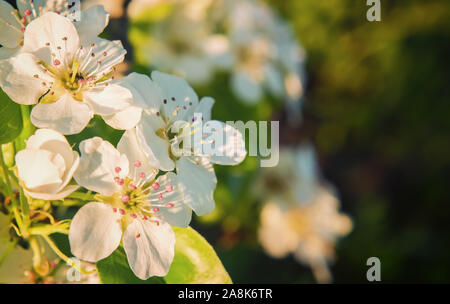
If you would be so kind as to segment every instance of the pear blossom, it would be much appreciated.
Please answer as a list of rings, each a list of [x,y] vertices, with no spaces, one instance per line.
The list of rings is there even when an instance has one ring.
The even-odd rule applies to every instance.
[[[234,93],[246,103],[253,104],[259,101],[264,97],[265,91],[278,98],[286,98],[290,114],[298,114],[300,109],[299,102],[303,92],[304,74],[303,76],[304,53],[291,27],[279,17],[266,5],[260,1],[252,0],[232,0],[230,1],[219,1],[218,9],[226,10],[225,22],[228,26],[227,31],[227,37],[229,37],[229,53],[232,73],[231,84]]]
[[[142,46],[147,62],[156,69],[164,72],[173,73],[184,78],[192,85],[201,85],[208,84],[212,79],[217,68],[214,59],[227,49],[227,41],[219,36],[214,34],[211,26],[207,19],[208,8],[212,1],[208,0],[201,1],[153,1],[152,3],[136,1],[130,4],[129,13],[132,16],[137,16],[143,9],[147,9],[161,5],[171,5],[172,9],[162,20],[152,25],[150,29],[151,33],[148,37],[149,41]]]
[[[137,147],[151,165],[163,171],[171,171],[175,169],[180,181],[180,185],[184,200],[199,216],[211,213],[215,206],[213,194],[217,181],[212,164],[235,165],[243,161],[246,155],[245,144],[242,134],[232,126],[220,121],[211,120],[211,111],[214,101],[211,97],[202,98],[199,102],[198,96],[185,80],[179,77],[154,71],[151,80],[148,76],[133,73],[122,79],[120,83],[130,89],[137,106],[142,108],[142,117],[136,128],[125,131],[120,143],[134,142],[138,143]]]
[[[83,44],[74,25],[68,19],[53,12],[49,12],[30,22],[26,28],[23,52],[6,60],[0,61],[0,85],[13,101],[26,105],[35,105],[31,113],[31,122],[39,128],[50,128],[65,134],[75,134],[81,132],[95,114],[101,115],[106,121],[113,119],[112,126],[119,129],[126,128],[139,120],[137,116],[134,123],[129,116],[122,119],[115,119],[116,115],[120,115],[129,108],[132,102],[131,93],[125,88],[116,84],[113,76],[114,66],[123,61],[126,52],[119,41],[110,41],[98,38],[93,39],[87,44]]]
[[[258,0],[223,0],[209,1],[175,0],[169,2],[172,9],[149,28],[150,33],[149,42],[137,44],[136,48],[142,47],[142,53],[148,55],[147,63],[151,66],[163,71],[183,76],[194,86],[203,86],[209,84],[214,78],[214,73],[221,71],[229,74],[230,88],[237,98],[246,104],[253,105],[264,99],[267,94],[286,102],[290,120],[296,122],[300,121],[301,107],[305,79],[304,66],[305,56],[304,51],[296,37],[294,30],[266,4]],[[136,1],[131,4],[128,12],[131,18],[138,18],[143,10],[169,4],[165,1]]]
[[[339,202],[329,189],[321,188],[313,202],[309,204],[293,206],[288,207],[285,201],[275,197],[267,201],[261,212],[261,225],[258,232],[260,243],[269,255],[278,258],[282,258],[293,252],[295,258],[300,262],[311,267],[317,280],[322,283],[326,283],[331,281],[331,274],[328,268],[328,263],[334,260],[334,247],[338,238],[346,235],[352,230],[352,222],[348,216],[338,211],[339,207]]]
[[[89,262],[96,262],[110,255],[119,245],[122,240],[130,267],[138,278],[145,279],[151,276],[163,276],[167,274],[174,256],[175,237],[171,226],[187,227],[191,219],[191,209],[182,200],[179,190],[177,175],[170,172],[155,179],[158,172],[137,148],[138,142],[130,141],[118,145],[118,150],[110,143],[96,136],[80,143],[81,160],[79,169],[75,175],[76,182],[85,188],[97,192],[97,200],[86,204],[75,215],[70,226],[69,237],[72,252],[76,257]]]
[[[340,204],[334,189],[330,185],[320,181],[313,147],[309,145],[303,145],[297,150],[285,150],[280,153],[280,163],[278,168],[264,168],[261,177],[262,181],[256,189],[264,203],[260,217],[260,226],[258,232],[259,241],[267,253],[276,258],[282,258],[292,253],[299,262],[310,266],[317,280],[322,283],[331,282],[331,274],[328,268],[328,263],[334,261],[334,248],[338,239],[348,234],[352,229],[352,223],[349,217],[339,211]]]
[[[0,49],[0,59],[4,59],[12,56],[20,52],[24,42],[24,33],[28,24],[33,20],[48,12],[54,12],[66,17],[73,22],[78,31],[82,41],[87,41],[95,37],[102,32],[107,25],[109,20],[109,15],[101,5],[93,6],[86,10],[81,11],[79,20],[74,19],[75,16],[69,10],[69,1],[65,0],[17,0],[16,3],[18,9],[14,9],[7,1],[0,0],[0,45],[3,45]]]
[[[72,150],[71,146],[63,135],[51,129],[38,129],[27,141],[25,149],[18,152],[15,157],[18,176],[22,183],[25,192],[34,199],[51,200],[61,200],[79,188],[79,186],[69,184],[75,171],[78,167],[80,160],[78,153]]]

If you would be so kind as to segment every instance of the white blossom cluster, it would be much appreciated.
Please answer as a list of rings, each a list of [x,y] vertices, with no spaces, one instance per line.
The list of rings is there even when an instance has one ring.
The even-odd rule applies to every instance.
[[[0,86],[13,102],[33,107],[29,119],[39,129],[26,141],[26,147],[15,155],[16,173],[25,194],[31,200],[55,201],[63,199],[81,189],[86,189],[95,194],[95,199],[80,208],[70,224],[69,239],[72,253],[79,259],[89,262],[96,262],[107,257],[122,243],[130,266],[136,276],[142,279],[167,275],[174,256],[175,236],[171,226],[187,227],[190,223],[192,210],[199,215],[210,213],[215,205],[213,195],[217,181],[212,164],[233,165],[240,163],[246,156],[245,145],[241,133],[229,125],[210,119],[214,100],[208,97],[200,99],[184,79],[155,71],[149,76],[133,73],[119,80],[114,77],[115,67],[123,61],[126,52],[120,41],[111,41],[97,37],[107,25],[109,16],[102,6],[95,6],[81,12],[80,21],[71,20],[66,1],[42,1],[17,0],[18,11],[4,1],[0,1]],[[79,144],[80,154],[72,149],[65,136],[79,133],[84,130],[94,115],[99,115],[110,127],[125,131],[117,147],[97,136],[83,141]],[[211,145],[213,133],[222,133],[225,140],[214,144],[222,153],[206,153],[202,148]],[[194,151],[188,143],[192,139],[198,151]],[[205,125],[202,131],[197,125]],[[208,123],[216,128],[207,128]]]
[[[143,11],[150,10],[156,11],[160,6],[172,6],[170,11],[150,28],[150,41],[144,49],[149,64],[161,70],[181,75],[194,85],[204,86],[210,83],[215,73],[221,71],[229,74],[230,87],[238,99],[248,104],[254,104],[261,101],[267,94],[285,101],[290,114],[299,114],[305,82],[304,67],[304,52],[292,28],[263,2],[256,0],[174,0],[170,1],[150,0],[133,0],[127,13],[133,18],[138,18]]]

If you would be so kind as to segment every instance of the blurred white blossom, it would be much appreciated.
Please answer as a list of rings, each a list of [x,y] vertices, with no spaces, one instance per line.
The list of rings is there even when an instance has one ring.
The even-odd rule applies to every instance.
[[[194,85],[206,85],[213,82],[216,71],[224,71],[230,74],[230,87],[239,99],[248,104],[254,104],[264,99],[267,93],[286,102],[291,118],[299,118],[305,81],[304,68],[304,52],[298,41],[294,32],[288,23],[261,1],[255,0],[239,0],[195,1],[189,0],[167,1],[142,1],[135,0],[130,4],[129,15],[134,19],[144,12],[151,14],[147,9],[165,5],[172,9],[149,28],[150,44],[136,46],[143,48],[148,57],[149,65],[163,71],[181,75]]]
[[[352,228],[352,223],[349,217],[339,211],[340,203],[332,187],[321,181],[318,175],[314,149],[310,146],[303,146],[297,150],[284,150],[281,155],[279,167],[263,169],[261,178],[257,188],[263,198],[264,204],[260,217],[259,239],[261,244],[268,254],[277,258],[282,258],[292,253],[298,261],[311,267],[318,282],[324,283],[332,281],[332,276],[328,268],[328,263],[334,261],[334,248],[338,239],[348,234]]]

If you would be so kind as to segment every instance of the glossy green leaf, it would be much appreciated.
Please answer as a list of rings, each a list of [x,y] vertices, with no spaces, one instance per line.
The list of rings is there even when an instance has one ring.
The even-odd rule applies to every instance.
[[[26,148],[26,142],[30,136],[34,134],[36,128],[31,122],[30,116],[31,106],[21,105],[21,110],[23,123],[23,127],[21,132],[18,136],[14,141],[14,144],[16,153]]]
[[[228,274],[211,245],[198,233],[191,228],[183,228],[173,227],[176,235],[175,257],[170,270],[167,276],[163,278],[153,277],[145,281],[141,280],[134,275],[128,264],[124,249],[120,247],[112,254],[107,258],[97,263],[97,267],[101,281],[107,284],[121,283],[136,284],[164,284],[162,283],[175,284],[204,283],[232,283]]]
[[[168,275],[164,278],[167,283],[172,284],[198,284],[207,283],[228,284],[232,283],[231,279],[228,274],[213,248],[200,234],[190,227],[186,228],[182,228],[174,227],[176,238],[175,257]]]
[[[20,105],[13,102],[9,98],[4,92],[0,90],[0,144],[4,144],[10,142],[16,138],[21,132],[23,127],[22,117]]]

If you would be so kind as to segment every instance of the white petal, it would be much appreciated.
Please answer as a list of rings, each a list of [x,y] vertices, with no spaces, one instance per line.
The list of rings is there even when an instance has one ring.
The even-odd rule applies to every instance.
[[[80,72],[84,75],[94,76],[98,80],[111,71],[114,66],[122,62],[123,62],[126,52],[121,42],[117,40],[116,41],[112,41],[96,37],[84,44],[79,56],[81,58],[86,58],[90,60],[83,62],[80,68]]]
[[[163,106],[163,114],[171,121],[184,120],[187,109],[198,104],[198,97],[194,91],[184,79],[179,77],[155,71],[152,74],[152,79],[162,88]]]
[[[142,117],[141,122],[136,128],[137,137],[142,146],[143,151],[147,157],[148,161],[155,167],[161,170],[166,171],[171,171],[175,168],[175,164],[169,155],[169,141],[160,137],[154,132],[158,131],[151,126],[155,124],[151,121],[154,119],[150,116],[145,114]]]
[[[156,175],[158,171],[155,167],[151,165],[147,159],[147,156],[143,153],[142,148],[140,144],[136,135],[136,129],[132,129],[125,132],[119,142],[117,148],[119,152],[126,155],[129,161],[131,167],[137,161],[141,162],[142,166],[138,169],[145,173],[150,180],[150,176]]]
[[[207,121],[211,120],[211,114],[212,108],[215,102],[214,98],[209,97],[205,97],[201,99],[199,103],[196,107],[192,107],[192,111],[190,109],[186,116],[186,121],[191,122],[195,114],[201,113],[203,118],[203,121]]]
[[[43,71],[41,67],[38,63],[39,59],[31,54],[23,53],[9,59],[0,61],[0,85],[12,100],[20,104],[29,105],[36,104],[41,96],[46,93],[48,89],[47,85],[43,85],[44,82],[47,83],[53,79]]]
[[[180,188],[183,195],[184,202],[190,206],[199,216],[205,215],[213,211],[215,207],[215,204],[213,196],[217,181],[212,165],[205,159],[199,159],[198,164],[190,158],[182,157],[176,162],[177,172]]]
[[[73,218],[69,232],[69,240],[72,253],[77,257],[86,261],[95,262],[107,257],[117,248],[120,243],[122,232],[120,217],[119,212],[114,212],[111,206],[102,203],[92,202],[82,207]]]
[[[162,104],[162,92],[161,88],[146,75],[136,73],[132,73],[127,76],[123,78],[119,81],[120,85],[121,85],[129,89],[132,93],[134,102],[143,108],[148,108],[160,111]]]
[[[70,94],[65,94],[55,102],[50,104],[40,103],[34,107],[31,113],[31,120],[34,125],[40,128],[48,128],[56,130],[66,135],[76,134],[82,131],[87,125],[93,116],[93,113],[89,106],[84,103],[74,100]]]
[[[113,128],[121,130],[128,130],[134,128],[139,122],[141,118],[142,112],[142,108],[134,106],[130,106],[112,115],[102,115],[102,117],[107,124]]]
[[[82,141],[80,145],[81,158],[79,168],[75,173],[74,177],[78,184],[88,189],[99,193],[103,195],[110,196],[121,189],[121,187],[115,183],[115,177],[119,176],[121,178],[127,176],[129,171],[129,166],[127,157],[116,150],[112,144],[107,141],[102,140],[100,137],[95,137],[90,139]],[[119,174],[114,171],[117,167],[121,169]]]
[[[103,88],[98,88],[84,92],[83,95],[85,101],[89,103],[95,114],[108,115],[114,114],[125,109],[131,105],[133,100],[131,92],[127,89],[121,86],[116,84],[112,84],[107,86]]]
[[[18,170],[19,177],[25,184],[28,189],[38,192],[44,192],[53,193],[52,189],[59,186],[62,182],[61,177],[65,169],[64,159],[60,155],[44,150],[36,150],[26,149],[19,152],[15,157]]]
[[[66,170],[62,178],[62,183],[58,189],[57,192],[63,191],[63,188],[67,186],[72,179],[72,178],[74,174],[78,168],[80,162],[80,158],[77,152],[73,151],[73,156],[74,160],[71,167],[67,167],[66,165]]]
[[[261,224],[257,234],[260,242],[263,247],[271,256],[279,258],[287,256],[291,252],[293,252],[299,243],[298,237],[292,229],[290,228],[288,223],[282,212],[276,203],[270,202],[263,207],[261,214]]]
[[[184,228],[188,226],[191,220],[192,215],[192,211],[190,207],[184,202],[182,193],[180,190],[179,182],[176,174],[169,172],[164,175],[160,176],[156,181],[160,186],[161,191],[164,191],[161,198],[158,202],[159,207],[159,211],[155,212],[155,216],[167,222],[172,226],[184,227]],[[154,195],[156,199],[156,192]]]
[[[31,191],[26,189],[24,189],[25,193],[26,193],[32,197],[32,198],[44,200],[61,200],[63,199],[81,187],[77,186],[79,185],[69,185],[62,189],[58,192],[53,194],[49,193],[44,193]]]
[[[61,134],[51,129],[38,129],[27,141],[27,149],[35,149],[46,150],[55,154],[59,154],[63,157],[65,162],[66,168],[70,168],[73,164],[77,154],[74,154],[70,145],[65,137]]]
[[[263,96],[263,92],[260,84],[246,74],[247,73],[240,72],[236,72],[232,77],[231,82],[231,86],[234,92],[237,96],[239,98],[243,101],[249,104],[254,104],[261,100]]]
[[[21,33],[21,27],[18,22],[11,14],[15,10],[10,4],[5,1],[0,1],[0,44],[4,47],[10,48],[14,48],[18,46],[23,37],[23,33]],[[7,25],[7,21],[10,25]]]
[[[93,38],[103,32],[109,21],[109,13],[105,11],[104,7],[101,5],[97,5],[81,11],[80,20],[74,23],[74,24],[78,31],[81,41],[89,42]]]
[[[78,33],[74,25],[67,18],[52,12],[47,12],[40,17],[32,21],[27,25],[24,37],[24,51],[33,53],[48,64],[52,64],[53,60],[55,58],[62,62],[66,62],[65,58],[72,59],[80,44]],[[57,55],[53,58],[52,53]]]
[[[152,276],[165,276],[168,272],[174,257],[175,235],[170,225],[161,221],[157,223],[152,221],[142,221],[134,220],[127,228],[123,236],[123,243],[129,264],[135,275],[141,279],[145,280]]]
[[[208,145],[208,152],[211,151],[212,153],[207,155],[210,162],[223,165],[235,165],[241,163],[244,159],[247,153],[245,147],[245,142],[241,133],[233,127],[223,122],[214,120],[206,122],[203,126],[203,135],[208,135],[203,137],[204,141],[203,152],[207,151],[205,145]]]

